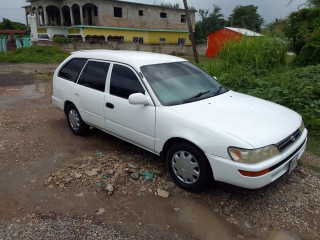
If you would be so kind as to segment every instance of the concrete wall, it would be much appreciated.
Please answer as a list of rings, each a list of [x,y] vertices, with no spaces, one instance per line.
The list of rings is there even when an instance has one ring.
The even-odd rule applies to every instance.
[[[58,47],[67,52],[71,52],[80,50],[97,49],[125,50],[140,51],[153,52],[169,54],[182,55],[193,55],[192,46],[188,45],[160,44],[147,44],[125,43],[120,44],[116,43],[109,43],[93,44],[82,42],[76,42],[68,44],[57,44],[52,42],[46,41],[39,41],[37,42],[33,42],[34,45],[53,45]],[[197,45],[198,54],[201,56],[204,56],[206,52],[207,44]]]

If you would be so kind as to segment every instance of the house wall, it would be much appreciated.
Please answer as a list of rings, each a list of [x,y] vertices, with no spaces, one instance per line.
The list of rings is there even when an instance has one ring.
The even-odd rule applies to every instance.
[[[49,41],[39,41],[32,44],[39,45],[53,45],[57,46],[63,50],[70,53],[74,51],[94,49],[99,49],[122,50],[143,51],[150,52],[154,52],[167,54],[180,55],[182,56],[187,55],[191,56],[193,53],[192,46],[188,45],[180,45],[174,44],[176,45],[164,44],[147,44],[125,43],[106,43],[92,44],[85,42],[75,42],[68,44],[59,44]],[[197,51],[200,56],[204,56],[206,52],[207,44],[197,45]]]

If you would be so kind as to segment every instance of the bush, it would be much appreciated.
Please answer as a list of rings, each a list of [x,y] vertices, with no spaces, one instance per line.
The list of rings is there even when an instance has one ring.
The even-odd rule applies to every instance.
[[[231,69],[237,66],[253,73],[258,76],[259,75],[264,74],[271,69],[280,67],[286,65],[286,55],[288,48],[288,46],[286,42],[280,39],[268,37],[257,37],[253,38],[245,37],[238,42],[236,41],[229,41],[222,49],[219,54],[220,58],[224,59],[224,66],[222,70]]]
[[[10,52],[0,54],[0,62],[24,63],[58,63],[64,60],[69,54],[66,53],[61,50],[57,47],[53,46],[48,46],[32,45],[34,46],[24,48],[20,48]]]
[[[310,37],[314,32],[320,29],[320,8],[316,8],[312,9],[302,9],[298,11],[291,14],[288,18],[288,22],[286,27],[285,32],[286,37],[290,40],[291,46],[291,50],[295,52],[298,55],[304,46],[311,40]]]
[[[320,63],[320,44],[314,43],[307,43],[302,49],[299,54],[292,63],[296,65],[299,66],[315,65]]]
[[[53,38],[53,42],[60,44],[65,44],[70,43],[74,40],[73,39],[67,38]]]

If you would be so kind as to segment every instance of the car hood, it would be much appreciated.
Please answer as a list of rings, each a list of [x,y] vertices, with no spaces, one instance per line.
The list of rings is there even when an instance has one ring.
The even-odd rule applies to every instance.
[[[206,134],[213,134],[216,132],[224,132],[241,139],[252,146],[254,148],[258,148],[277,143],[287,137],[300,127],[301,121],[301,116],[295,112],[289,109],[274,103],[250,96],[231,91],[225,93],[211,98],[180,105],[173,106],[170,108],[179,115],[183,115],[181,119],[185,119],[192,122],[192,126],[196,126],[194,130],[202,132]]]

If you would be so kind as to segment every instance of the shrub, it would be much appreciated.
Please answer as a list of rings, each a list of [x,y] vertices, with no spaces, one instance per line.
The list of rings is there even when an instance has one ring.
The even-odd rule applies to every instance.
[[[60,44],[65,44],[70,43],[74,40],[73,39],[67,38],[53,38],[53,42]]]
[[[26,63],[57,63],[63,61],[69,54],[66,53],[61,50],[57,47],[53,46],[48,46],[32,45],[34,46],[24,48],[20,48],[10,52],[0,54],[0,62]]]

